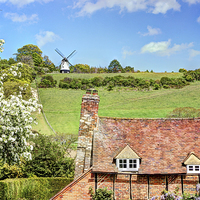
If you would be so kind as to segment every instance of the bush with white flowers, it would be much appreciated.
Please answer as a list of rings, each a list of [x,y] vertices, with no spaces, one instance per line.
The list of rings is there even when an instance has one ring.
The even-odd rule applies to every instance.
[[[0,39],[0,52],[3,52],[3,44],[6,42],[2,39]]]
[[[37,108],[41,106],[38,104],[36,99],[32,99],[26,100],[23,99],[21,94],[17,95],[11,95],[7,98],[5,97],[3,87],[5,80],[8,76],[8,74],[3,73],[0,77],[0,135],[0,160],[3,160],[4,163],[12,164],[20,162],[20,157],[22,156],[28,159],[31,159],[31,151],[33,147],[27,143],[29,136],[33,134],[31,130],[32,129],[31,124],[35,121],[30,114],[38,109]],[[15,71],[12,71],[13,76],[20,77],[21,73],[15,66]],[[23,90],[23,87],[18,89]]]

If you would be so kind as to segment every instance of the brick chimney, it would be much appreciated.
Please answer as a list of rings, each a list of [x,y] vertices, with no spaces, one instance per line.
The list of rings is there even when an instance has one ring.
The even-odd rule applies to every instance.
[[[94,130],[97,129],[98,117],[98,109],[100,98],[99,100],[98,91],[96,90],[88,90],[87,89],[86,94],[84,94],[82,98],[81,111],[78,141],[77,152],[77,156],[75,162],[75,178],[82,174],[84,172],[88,170],[92,165],[92,154],[93,134]]]

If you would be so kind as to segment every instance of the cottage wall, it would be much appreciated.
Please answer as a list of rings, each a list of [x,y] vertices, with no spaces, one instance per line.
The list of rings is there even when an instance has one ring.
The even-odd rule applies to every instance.
[[[178,185],[179,189],[178,195],[180,195],[184,192],[191,194],[196,194],[196,186],[199,182],[199,176],[183,176],[181,181],[181,175],[140,175],[106,174],[98,174],[86,173],[80,180],[65,188],[62,193],[53,199],[72,200],[92,200],[89,191],[90,185],[93,189],[93,190],[101,188],[106,188],[113,191],[115,200],[145,200],[150,199],[154,196],[160,196],[162,191],[168,187],[168,191],[173,192]]]

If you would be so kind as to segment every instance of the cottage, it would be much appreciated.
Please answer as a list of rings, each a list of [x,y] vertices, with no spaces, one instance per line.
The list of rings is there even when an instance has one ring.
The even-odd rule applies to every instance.
[[[164,189],[172,191],[178,186],[180,195],[184,192],[195,194],[196,184],[200,182],[200,119],[137,119],[117,118],[99,117],[98,113],[99,97],[96,90],[93,93],[87,92],[82,99],[78,144],[75,172],[75,178],[73,182],[68,185],[51,199],[80,200],[87,200],[91,199],[89,192],[90,185],[94,191],[99,188],[107,187],[108,189],[113,191],[115,200],[143,199],[149,199],[161,193]]]

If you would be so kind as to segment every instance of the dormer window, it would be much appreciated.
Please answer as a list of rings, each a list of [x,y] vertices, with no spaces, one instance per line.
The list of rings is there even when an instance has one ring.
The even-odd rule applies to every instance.
[[[120,172],[121,171],[138,171],[139,167],[139,159],[117,159],[117,166]]]
[[[140,159],[141,159],[135,151],[128,145],[118,154],[117,155],[114,159],[116,159],[116,165],[119,171],[138,171],[139,169]]]
[[[187,165],[187,173],[200,173],[200,165]]]
[[[187,173],[200,173],[200,159],[194,154],[196,153],[191,152],[193,153],[188,154],[188,155],[184,161],[184,165],[185,164],[187,169]]]

